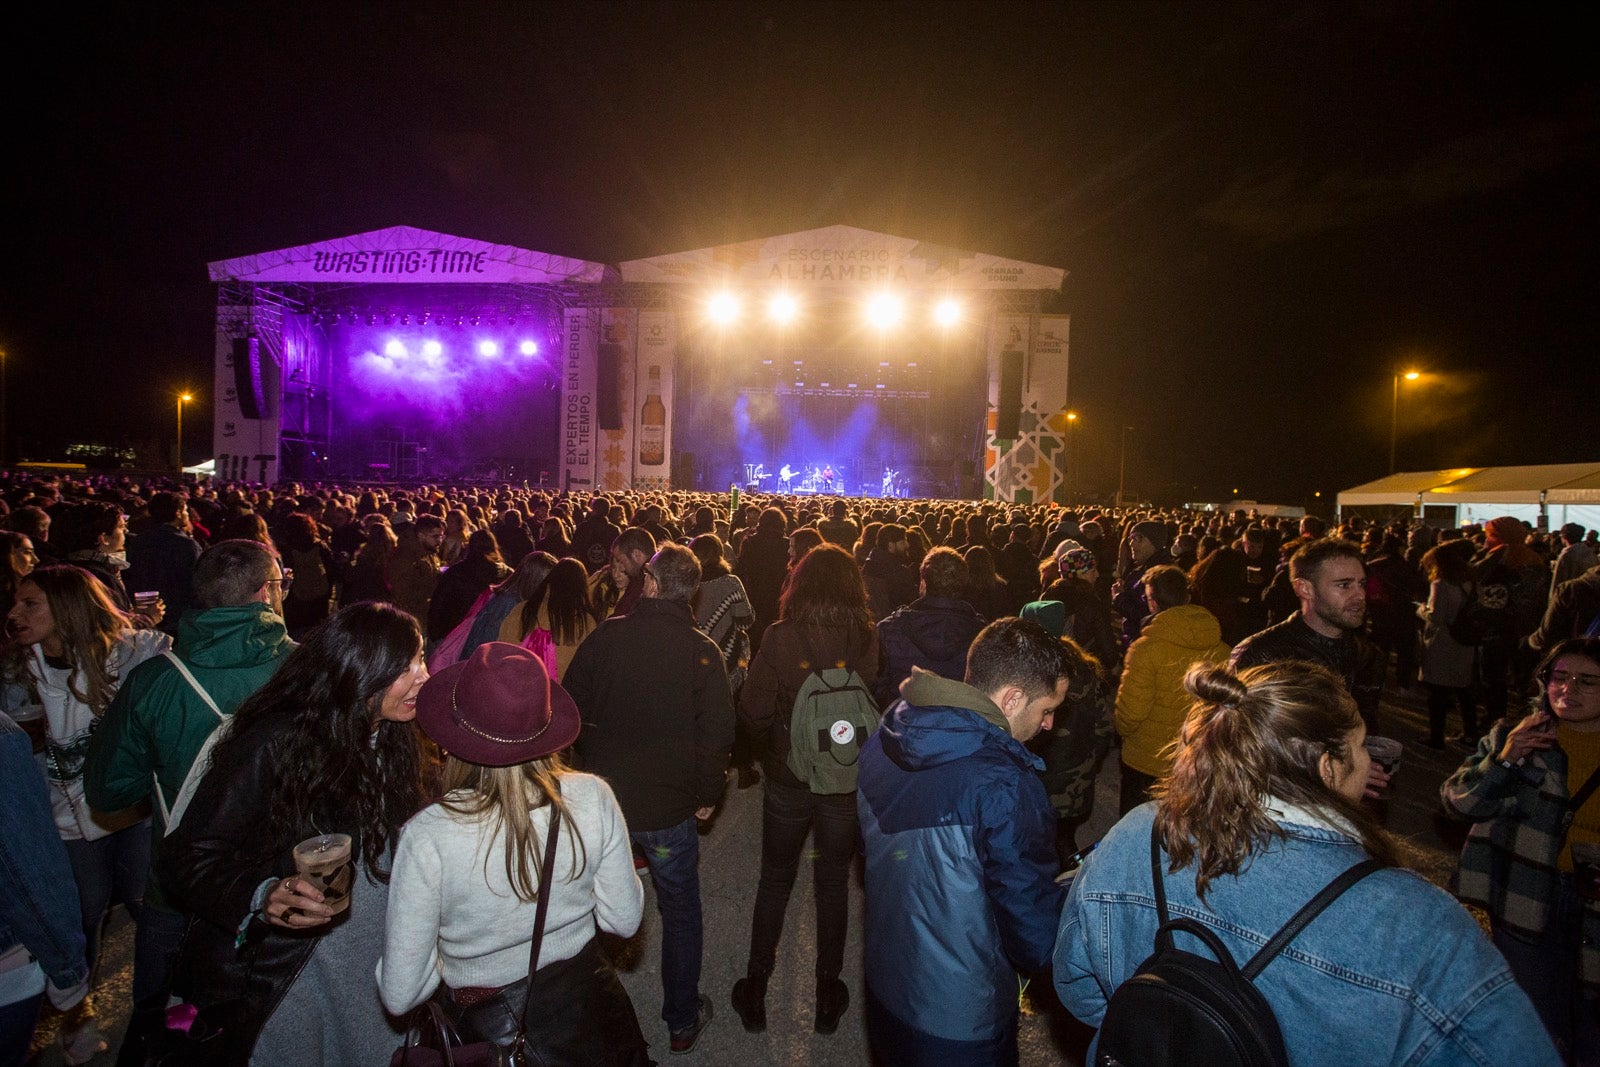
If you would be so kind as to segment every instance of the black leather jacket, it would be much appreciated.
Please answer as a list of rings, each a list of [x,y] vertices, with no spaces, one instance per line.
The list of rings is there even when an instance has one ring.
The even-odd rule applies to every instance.
[[[1304,622],[1301,612],[1297,611],[1284,621],[1250,636],[1237,645],[1232,654],[1232,665],[1237,670],[1273,662],[1296,660],[1314,663],[1328,668],[1343,679],[1369,728],[1374,727],[1387,665],[1381,651],[1363,636],[1355,633],[1346,633],[1337,638],[1324,637]]]
[[[261,721],[234,742],[216,747],[213,767],[205,774],[179,827],[161,842],[157,875],[175,903],[192,916],[174,971],[174,991],[202,1009],[201,1020],[223,1028],[222,1047],[207,1053],[208,1062],[245,1064],[260,1032],[313,953],[325,927],[295,932],[251,917],[240,938],[256,890],[264,881],[294,875],[293,844],[320,831],[346,833],[353,837],[352,856],[361,856],[359,821],[353,813],[326,826],[305,827],[302,834],[276,848],[262,848],[270,774],[270,747],[287,722]]]

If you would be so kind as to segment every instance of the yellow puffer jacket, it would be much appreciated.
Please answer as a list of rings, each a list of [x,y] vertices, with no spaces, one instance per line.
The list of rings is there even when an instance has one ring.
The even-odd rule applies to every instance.
[[[1176,738],[1192,700],[1182,685],[1185,673],[1197,662],[1226,662],[1230,649],[1220,641],[1220,623],[1209,610],[1191,603],[1167,609],[1152,617],[1128,650],[1115,706],[1115,723],[1118,734],[1123,738],[1122,761],[1135,770],[1158,778],[1169,771],[1172,760],[1161,751]]]

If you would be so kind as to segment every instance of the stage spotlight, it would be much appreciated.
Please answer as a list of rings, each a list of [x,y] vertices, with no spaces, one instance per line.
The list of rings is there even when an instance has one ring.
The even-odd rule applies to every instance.
[[[422,347],[422,353],[425,357],[436,358],[442,354],[442,344],[436,340],[427,340]]]
[[[939,301],[935,308],[934,317],[937,324],[942,327],[948,327],[953,325],[961,319],[962,309],[960,303],[952,298],[946,298]]]
[[[480,356],[485,357],[493,357],[499,354],[499,344],[493,340],[484,340],[479,342],[477,349]]]
[[[523,340],[519,346],[519,351],[521,355],[529,357],[536,355],[538,352],[538,345],[536,341],[530,340]]]
[[[891,293],[881,293],[871,298],[867,308],[868,318],[871,324],[881,329],[892,326],[899,322],[903,314],[903,305],[900,299]]]
[[[708,313],[712,321],[720,325],[726,325],[731,323],[738,317],[740,309],[738,298],[727,292],[722,292],[714,295],[710,300],[708,306]]]
[[[386,344],[384,350],[385,355],[392,357],[403,357],[406,353],[405,346],[397,339],[389,339]]]
[[[410,322],[410,317],[409,313],[401,313],[399,320],[399,324],[402,326],[408,326]]]
[[[798,312],[798,303],[795,297],[786,293],[781,293],[772,297],[768,304],[769,316],[780,325],[788,324],[794,320]]]

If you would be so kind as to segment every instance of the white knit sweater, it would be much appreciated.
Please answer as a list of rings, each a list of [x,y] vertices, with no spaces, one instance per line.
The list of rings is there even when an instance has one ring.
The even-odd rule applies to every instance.
[[[449,988],[506,986],[526,976],[537,904],[517,899],[505,874],[505,834],[489,839],[489,824],[454,815],[436,803],[416,815],[403,829],[395,858],[389,891],[385,948],[377,968],[378,989],[386,1009],[398,1015],[426,1001],[442,979]],[[637,931],[642,915],[643,890],[633,865],[627,827],[611,788],[601,777],[572,772],[561,778],[562,794],[581,835],[586,864],[575,878],[572,829],[564,823],[560,835],[539,965],[573,957],[592,939],[597,921],[601,930],[626,937]],[[542,857],[550,810],[547,806],[533,813]]]

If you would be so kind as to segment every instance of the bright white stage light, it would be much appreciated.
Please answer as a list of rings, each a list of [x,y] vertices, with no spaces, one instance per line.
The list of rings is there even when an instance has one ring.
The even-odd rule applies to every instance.
[[[499,354],[499,344],[493,340],[484,340],[479,342],[477,349],[480,356],[485,357],[493,357]]]
[[[384,348],[384,354],[392,358],[401,357],[405,355],[405,345],[397,339],[389,339]]]
[[[880,293],[871,298],[868,304],[867,311],[869,321],[878,328],[887,328],[899,322],[903,314],[903,304],[898,297],[890,293]]]
[[[722,292],[712,297],[708,305],[708,313],[712,321],[720,325],[726,325],[731,323],[738,317],[740,310],[739,300],[732,293]]]
[[[538,350],[537,342],[530,340],[525,340],[520,343],[519,350],[521,355],[526,356],[532,356],[537,354]]]
[[[427,340],[422,347],[422,353],[425,357],[436,358],[442,355],[443,348],[441,343],[436,340]]]
[[[952,298],[946,298],[939,301],[935,308],[934,317],[937,324],[942,327],[948,327],[953,325],[961,318],[962,310],[960,303]]]
[[[781,293],[772,297],[768,304],[769,315],[776,322],[780,324],[788,324],[794,320],[798,312],[798,303],[795,297],[786,293]]]

